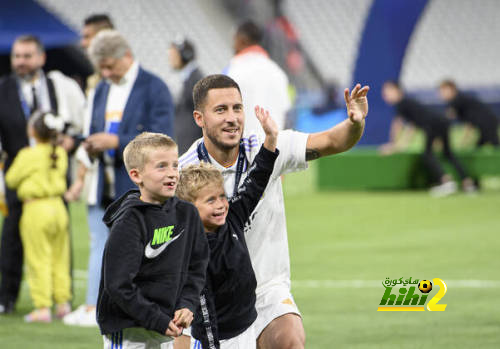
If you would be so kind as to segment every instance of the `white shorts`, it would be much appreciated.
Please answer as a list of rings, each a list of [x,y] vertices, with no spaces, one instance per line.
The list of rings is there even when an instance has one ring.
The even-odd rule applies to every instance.
[[[276,285],[256,295],[257,297],[256,302],[257,318],[252,325],[252,330],[255,335],[254,339],[257,340],[263,330],[275,319],[283,315],[290,313],[302,316],[297,306],[287,285]],[[191,344],[190,349],[200,349],[202,344],[194,345],[200,343],[193,338],[191,338]],[[183,330],[183,335],[190,336],[190,328]]]
[[[103,335],[104,349],[113,349],[117,348],[122,349],[151,349],[149,348],[165,349],[169,348],[168,343],[173,343],[173,337],[165,336],[157,332],[144,329],[144,328],[135,327],[133,328],[127,328],[112,334]]]
[[[256,349],[256,337],[253,323],[249,328],[242,333],[235,337],[228,339],[224,340],[220,340],[220,349]],[[191,338],[191,349],[202,349],[201,343],[193,338]]]
[[[278,285],[269,288],[264,291],[257,294],[256,305],[257,314],[258,314],[257,318],[253,325],[255,331],[256,339],[260,336],[261,332],[275,319],[283,315],[290,313],[301,316],[300,312],[287,285]]]

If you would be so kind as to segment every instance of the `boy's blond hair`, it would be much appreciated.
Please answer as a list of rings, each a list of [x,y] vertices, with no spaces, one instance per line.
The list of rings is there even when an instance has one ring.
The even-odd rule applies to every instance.
[[[181,199],[191,202],[195,202],[201,189],[212,184],[218,184],[223,188],[224,182],[221,172],[216,167],[209,163],[205,162],[201,162],[198,164],[193,164],[183,168],[180,175],[180,179],[176,191],[176,195]]]
[[[164,148],[168,149],[177,148],[177,145],[173,139],[166,135],[159,133],[143,132],[130,141],[124,149],[123,156],[126,169],[129,171],[134,168],[142,170],[148,159],[147,155],[149,150],[160,148]]]

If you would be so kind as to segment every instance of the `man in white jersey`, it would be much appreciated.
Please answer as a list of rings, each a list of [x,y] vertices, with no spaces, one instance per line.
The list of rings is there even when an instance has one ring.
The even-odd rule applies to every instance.
[[[321,133],[307,134],[289,130],[279,132],[278,145],[280,153],[275,165],[273,173],[261,201],[255,210],[246,227],[247,242],[258,284],[256,292],[257,297],[256,308],[259,316],[254,324],[258,348],[303,348],[305,343],[305,335],[299,311],[290,292],[290,269],[284,203],[280,176],[286,173],[306,169],[307,161],[348,150],[357,143],[363,133],[368,107],[366,96],[369,88],[357,84],[349,95],[349,89],[345,89],[345,97],[349,118],[332,128]],[[203,138],[195,142],[191,147],[178,161],[181,167],[202,161],[209,161],[221,170],[224,176],[226,193],[230,198],[245,177],[263,141],[253,134],[242,139],[245,117],[239,86],[229,77],[222,75],[210,75],[199,81],[194,87],[193,96],[195,107],[193,114],[196,124],[202,128]]]

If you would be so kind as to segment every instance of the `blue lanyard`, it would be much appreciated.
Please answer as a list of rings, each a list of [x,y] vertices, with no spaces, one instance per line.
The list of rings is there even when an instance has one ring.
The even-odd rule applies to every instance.
[[[232,196],[236,195],[238,191],[239,183],[241,179],[244,168],[246,162],[245,149],[243,142],[240,142],[239,149],[238,158],[235,177],[235,182]],[[211,163],[211,161],[206,148],[203,141],[198,144],[197,151],[199,160]]]
[[[19,97],[22,109],[26,119],[29,119],[31,115],[31,109],[26,100],[22,91],[21,86],[19,82],[17,82],[18,92]]]

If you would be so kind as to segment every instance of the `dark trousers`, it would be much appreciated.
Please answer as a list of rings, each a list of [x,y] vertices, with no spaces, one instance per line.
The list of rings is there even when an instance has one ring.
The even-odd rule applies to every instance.
[[[445,174],[444,170],[437,157],[432,150],[433,143],[435,139],[440,139],[443,144],[443,154],[448,161],[454,166],[462,180],[467,177],[465,170],[461,164],[451,151],[448,134],[449,128],[449,123],[439,123],[428,129],[424,129],[426,140],[425,151],[423,155],[423,159],[425,164],[429,170],[434,181],[439,183]]]
[[[22,212],[22,203],[18,201],[15,192],[7,189],[6,194],[8,211],[8,215],[3,221],[0,251],[0,270],[1,274],[0,291],[0,302],[5,304],[11,302],[16,303],[20,288],[22,276],[23,258],[23,248],[19,230],[19,223]]]
[[[486,144],[490,144],[494,146],[499,146],[499,140],[497,126],[496,123],[494,127],[489,127],[485,126],[479,128],[480,133],[480,137],[478,140],[477,145],[478,147],[482,146]]]

